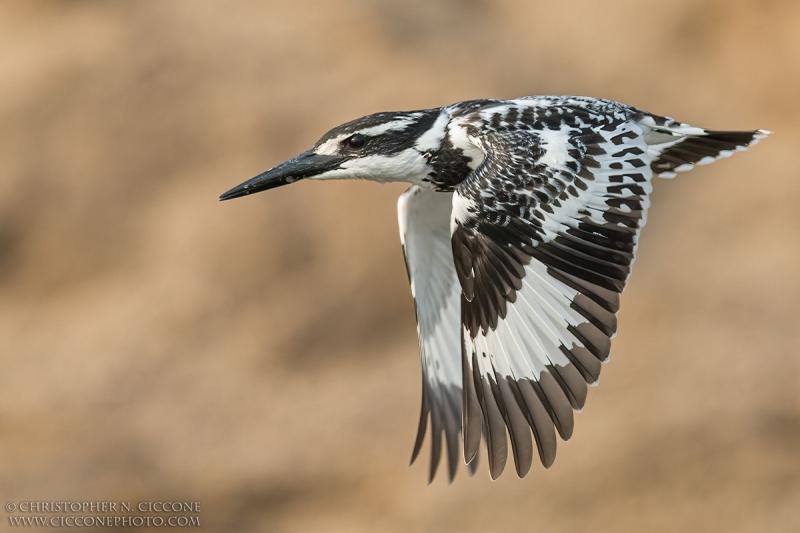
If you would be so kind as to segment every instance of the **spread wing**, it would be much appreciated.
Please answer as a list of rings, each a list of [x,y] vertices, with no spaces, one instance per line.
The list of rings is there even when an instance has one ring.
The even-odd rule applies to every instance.
[[[486,438],[492,479],[500,475],[507,461],[507,430],[518,475],[522,478],[530,468],[534,448],[545,468],[552,464],[556,451],[555,431],[566,441],[573,432],[573,411],[583,408],[589,384],[596,384],[617,328],[619,297],[629,276],[640,229],[645,225],[653,172],[684,170],[688,165],[755,141],[763,132],[728,132],[716,140],[711,132],[678,124],[617,104],[576,99],[539,106],[523,101],[482,111],[461,121],[467,135],[486,155],[481,165],[457,188],[453,198],[452,242],[455,265],[462,290],[464,453],[469,464],[477,455],[482,432]]]
[[[460,312],[460,288],[455,271],[450,240],[450,219],[452,194],[413,186],[398,199],[398,211],[401,240],[416,310],[423,376],[422,383],[422,404],[418,432],[411,462],[415,460],[421,449],[429,419],[431,428],[431,455],[429,480],[433,480],[440,458],[443,431],[447,448],[449,480],[453,480],[460,457],[459,436],[461,429],[461,407]]]

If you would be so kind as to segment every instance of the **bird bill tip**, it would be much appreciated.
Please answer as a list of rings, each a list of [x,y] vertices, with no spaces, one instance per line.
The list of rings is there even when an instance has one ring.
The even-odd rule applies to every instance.
[[[244,196],[249,195],[250,191],[246,189],[241,189],[238,187],[236,187],[228,191],[227,191],[219,196],[219,201],[224,201]]]

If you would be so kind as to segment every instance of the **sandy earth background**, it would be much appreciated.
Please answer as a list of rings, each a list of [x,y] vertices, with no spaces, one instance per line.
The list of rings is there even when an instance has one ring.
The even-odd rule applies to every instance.
[[[481,1],[294,1],[288,2],[2,2],[0,8],[0,502],[29,500],[199,500],[204,532],[307,531],[800,532],[800,292],[798,288],[800,205],[800,3],[793,1]],[[308,147],[331,126],[375,111],[434,107],[465,99],[555,93],[607,97],[708,128],[773,130],[776,134],[749,152],[655,185],[653,204],[623,305],[611,360],[551,470],[536,467],[521,481],[510,468],[494,483],[483,466],[473,479],[462,469],[452,486],[442,476],[426,487],[426,460],[407,468],[421,399],[413,309],[397,235],[395,201],[405,186],[362,183],[302,183],[251,198],[219,204],[219,193]]]

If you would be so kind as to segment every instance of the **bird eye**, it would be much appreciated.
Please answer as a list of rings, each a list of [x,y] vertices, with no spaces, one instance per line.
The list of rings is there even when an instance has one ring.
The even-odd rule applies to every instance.
[[[347,145],[351,148],[357,149],[362,147],[366,144],[366,140],[367,140],[365,136],[361,134],[355,134],[350,137],[345,141]]]

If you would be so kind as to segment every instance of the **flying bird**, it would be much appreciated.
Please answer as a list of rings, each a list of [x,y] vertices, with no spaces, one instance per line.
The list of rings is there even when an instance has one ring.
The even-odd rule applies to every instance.
[[[645,225],[654,175],[666,178],[744,150],[771,132],[765,131],[716,131],[699,128],[613,101],[585,97],[535,96],[511,100],[481,99],[421,111],[376,113],[335,127],[308,150],[227,191],[219,199],[228,200],[302,180],[359,179],[381,182],[406,182],[412,185],[397,201],[400,235],[415,306],[422,366],[422,408],[411,463],[420,453],[428,425],[431,433],[430,481],[434,478],[444,446],[450,481],[454,478],[461,455],[473,474],[482,437],[485,441],[491,478],[496,479],[505,467],[510,446],[518,476],[528,473],[535,453],[546,468],[555,460],[557,437],[567,441],[573,433],[573,411],[584,407],[588,385],[596,384],[616,332],[619,297],[629,277],[641,228]]]

